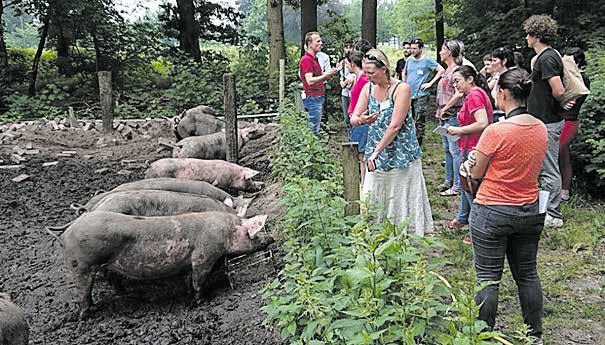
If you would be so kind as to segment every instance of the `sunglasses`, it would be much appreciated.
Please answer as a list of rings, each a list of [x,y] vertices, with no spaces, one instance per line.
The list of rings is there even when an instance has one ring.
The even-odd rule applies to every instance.
[[[366,60],[369,62],[375,63],[378,67],[380,67],[384,66],[384,64],[379,58],[372,54],[369,53],[365,55]]]

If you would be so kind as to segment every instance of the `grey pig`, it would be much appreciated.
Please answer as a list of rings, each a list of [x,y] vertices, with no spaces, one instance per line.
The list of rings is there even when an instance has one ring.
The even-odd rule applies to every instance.
[[[29,326],[22,310],[11,302],[9,294],[0,293],[0,345],[27,345],[29,338]]]
[[[205,181],[221,189],[225,189],[229,188],[233,189],[253,192],[261,189],[263,183],[253,181],[252,177],[256,176],[259,172],[255,170],[232,163],[221,160],[206,160],[191,158],[166,158],[153,162],[146,172],[146,178],[169,177],[191,180]]]
[[[221,131],[224,127],[224,123],[216,118],[216,112],[211,108],[203,105],[185,111],[173,119],[175,123],[175,135],[178,141],[187,137],[205,135],[215,133]]]
[[[225,255],[240,255],[266,248],[274,239],[269,235],[258,231],[264,227],[267,216],[261,215],[248,219],[241,219],[235,215],[222,212],[191,213],[167,217],[146,217],[130,216],[108,212],[97,211],[83,214],[61,235],[64,243],[64,256],[67,270],[72,274],[80,296],[80,318],[84,317],[93,305],[92,290],[96,272],[102,267],[130,278],[139,280],[164,278],[191,271],[192,285],[197,300],[204,291],[206,279],[216,261]]]
[[[228,150],[226,141],[225,132],[218,132],[216,133],[200,136],[193,136],[182,139],[176,144],[173,150],[172,158],[188,158],[211,159],[220,159],[225,160],[227,151]],[[266,133],[263,130],[260,126],[256,125],[255,126],[247,127],[238,131],[238,152],[249,141],[260,137]]]

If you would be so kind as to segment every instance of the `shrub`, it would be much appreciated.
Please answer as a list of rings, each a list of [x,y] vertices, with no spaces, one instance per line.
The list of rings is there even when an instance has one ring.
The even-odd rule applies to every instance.
[[[579,180],[585,185],[588,192],[595,192],[605,189],[605,46],[598,46],[591,49],[587,52],[587,59],[588,63],[587,74],[591,81],[591,92],[581,110],[580,117],[580,131],[577,139],[572,146],[572,151],[574,154],[576,168],[575,172]]]

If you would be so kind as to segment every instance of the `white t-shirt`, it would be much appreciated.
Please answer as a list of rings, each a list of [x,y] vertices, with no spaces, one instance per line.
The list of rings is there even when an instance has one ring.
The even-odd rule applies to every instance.
[[[316,57],[322,69],[322,72],[325,73],[331,69],[330,60],[330,56],[325,53],[320,51],[316,53]]]

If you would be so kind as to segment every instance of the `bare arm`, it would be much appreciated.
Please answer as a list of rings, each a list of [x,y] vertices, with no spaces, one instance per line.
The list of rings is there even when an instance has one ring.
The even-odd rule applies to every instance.
[[[321,82],[333,76],[339,70],[336,68],[332,68],[331,70],[319,76],[314,77],[312,72],[306,73],[305,74],[305,78],[308,84],[311,85]]]
[[[476,162],[475,164],[471,169],[471,177],[474,179],[482,179],[485,175],[486,172],[491,158],[477,150],[475,150],[475,158]]]
[[[432,78],[430,82],[422,84],[421,87],[422,90],[430,88],[436,81],[440,79],[445,72],[445,70],[441,65],[437,65],[437,71],[433,78]]]
[[[456,91],[452,97],[440,111],[438,114],[439,116],[437,117],[442,118],[443,114],[453,106],[462,98],[464,97],[464,94],[460,92]]]
[[[485,109],[479,109],[473,114],[475,118],[476,122],[466,126],[456,127],[452,126],[448,127],[448,133],[455,135],[466,135],[475,133],[483,131],[489,124],[489,119],[488,121],[487,113]]]
[[[552,95],[555,99],[560,100],[563,95],[565,91],[565,89],[562,83],[561,78],[560,76],[556,76],[549,79],[548,78],[548,82],[552,90]]]
[[[351,125],[355,126],[359,126],[365,123],[368,119],[368,109],[369,99],[368,95],[369,91],[369,82],[362,88],[357,102],[355,108],[350,116],[350,121]]]

